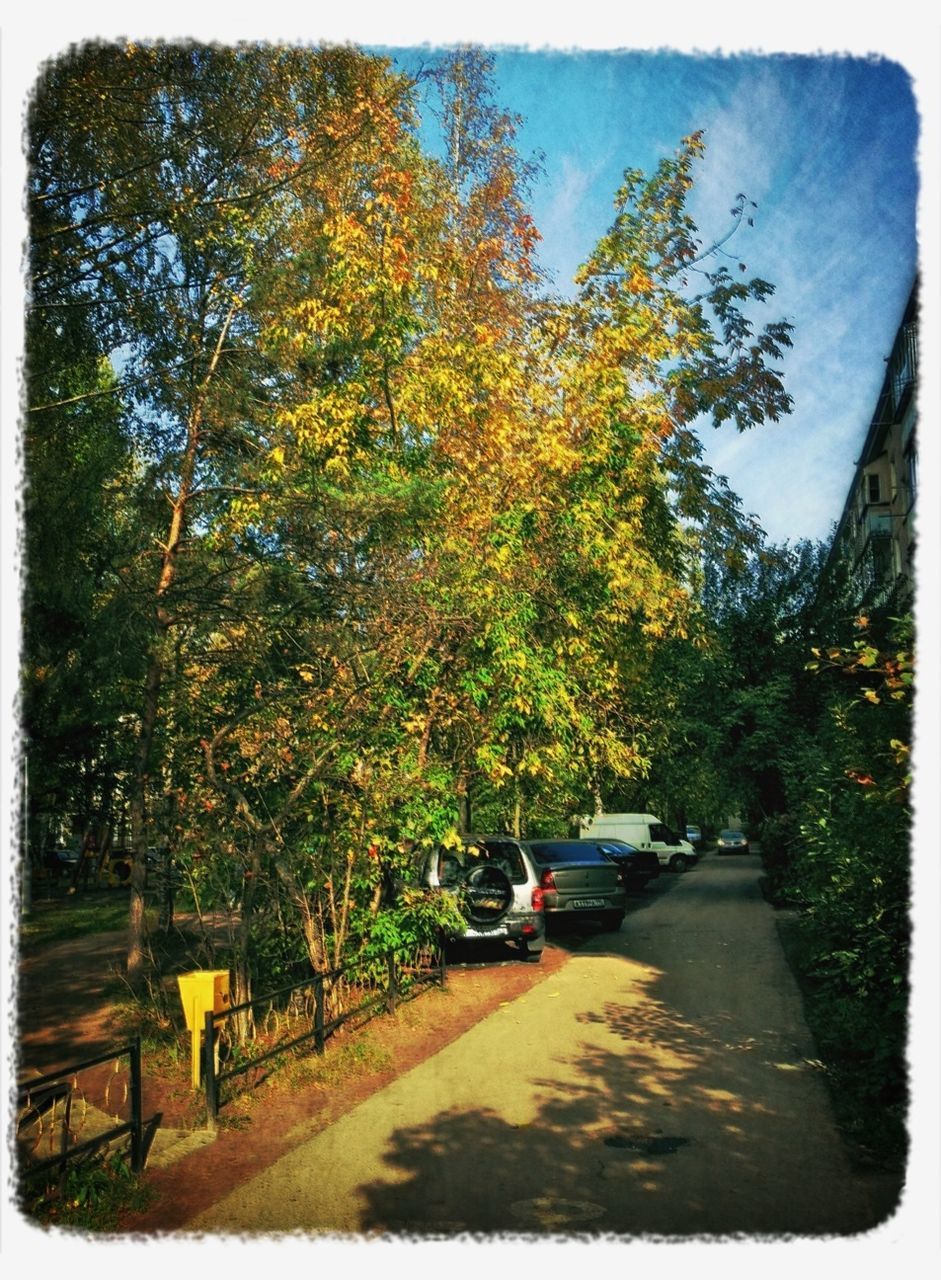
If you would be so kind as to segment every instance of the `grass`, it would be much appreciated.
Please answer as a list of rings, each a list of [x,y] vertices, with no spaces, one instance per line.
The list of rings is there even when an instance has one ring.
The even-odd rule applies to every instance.
[[[116,891],[92,895],[77,895],[51,901],[35,903],[30,913],[21,917],[19,923],[20,944],[24,951],[34,951],[63,942],[101,933],[127,928],[129,911],[127,894]]]
[[[67,1168],[61,1187],[49,1186],[24,1197],[21,1202],[24,1213],[42,1226],[64,1228],[79,1231],[114,1232],[126,1211],[143,1210],[153,1201],[154,1193],[130,1170],[124,1155],[97,1156]]]

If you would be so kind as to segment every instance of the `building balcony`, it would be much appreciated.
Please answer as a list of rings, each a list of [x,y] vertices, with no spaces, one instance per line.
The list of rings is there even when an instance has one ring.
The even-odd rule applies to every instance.
[[[871,510],[866,510],[860,520],[859,532],[861,541],[864,545],[872,539],[890,538],[893,532],[892,515],[887,512],[879,512]]]

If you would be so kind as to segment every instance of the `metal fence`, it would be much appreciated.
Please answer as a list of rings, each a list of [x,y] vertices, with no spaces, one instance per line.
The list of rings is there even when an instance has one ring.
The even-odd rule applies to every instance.
[[[226,1099],[221,1086],[239,1079],[245,1088],[255,1088],[266,1076],[269,1062],[292,1050],[324,1053],[327,1040],[343,1025],[356,1021],[358,1026],[381,1012],[394,1013],[399,1001],[416,996],[431,983],[444,987],[448,981],[444,945],[433,949],[421,948],[406,953],[396,949],[370,961],[356,960],[307,980],[227,1008],[220,1012],[207,1011],[203,1025],[202,1070],[209,1121],[214,1122]]]
[[[26,1195],[51,1174],[61,1185],[68,1163],[83,1160],[125,1138],[129,1140],[131,1170],[140,1173],[145,1159],[142,1107],[141,1049],[139,1036],[128,1044],[54,1072],[24,1080],[17,1087],[16,1139],[21,1191]]]

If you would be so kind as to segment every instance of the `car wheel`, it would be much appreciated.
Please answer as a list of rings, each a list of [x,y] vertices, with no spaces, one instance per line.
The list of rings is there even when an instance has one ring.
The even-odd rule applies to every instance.
[[[676,872],[683,872],[687,870],[690,864],[688,858],[683,854],[674,854],[670,861],[670,869]]]
[[[522,960],[532,963],[540,963],[544,947],[535,948],[531,947],[525,942],[519,944],[519,950]]]
[[[624,919],[625,913],[617,910],[603,912],[602,919],[602,927],[608,931],[618,931]]]
[[[465,903],[464,910],[467,917],[473,924],[494,924],[505,916],[513,902],[514,892],[509,878],[501,868],[488,863],[482,863],[471,868],[464,881],[463,894]]]

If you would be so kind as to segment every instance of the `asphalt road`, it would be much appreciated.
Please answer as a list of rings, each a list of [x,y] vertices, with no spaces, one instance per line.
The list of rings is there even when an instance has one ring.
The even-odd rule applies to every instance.
[[[817,1238],[865,1232],[892,1216],[883,1185],[853,1172],[838,1134],[794,982],[783,956],[773,912],[760,895],[758,857],[711,855],[686,875],[663,876],[634,900],[620,932],[559,938],[575,952],[563,968],[242,1186],[191,1222],[188,1230],[219,1235],[264,1232],[421,1238],[469,1233],[480,1236]]]

